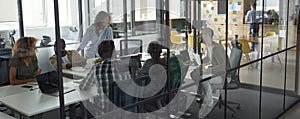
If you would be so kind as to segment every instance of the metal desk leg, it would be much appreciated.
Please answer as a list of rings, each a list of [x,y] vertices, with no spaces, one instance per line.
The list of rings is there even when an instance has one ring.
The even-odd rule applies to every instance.
[[[73,104],[68,107],[70,108],[69,112],[70,116],[69,114],[70,118],[71,119],[75,119],[76,117],[76,109],[75,104]]]
[[[82,113],[82,117],[83,119],[87,119],[87,112],[86,108],[85,108],[83,103],[81,101],[80,104],[80,108]]]

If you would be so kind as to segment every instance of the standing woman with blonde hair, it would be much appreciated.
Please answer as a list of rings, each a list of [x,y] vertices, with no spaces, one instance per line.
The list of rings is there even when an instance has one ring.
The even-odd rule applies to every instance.
[[[12,51],[13,56],[12,57],[10,60],[9,64],[10,68],[10,84],[12,85],[23,84],[28,82],[32,82],[36,81],[35,76],[41,73],[41,69],[39,68],[37,59],[36,54],[36,43],[37,39],[32,37],[21,37],[15,44]]]
[[[77,47],[77,51],[83,50],[84,48],[84,57],[87,58],[92,58],[99,57],[98,51],[97,53],[98,46],[102,40],[113,40],[113,31],[109,24],[110,24],[110,15],[107,13],[103,11],[100,11],[96,16],[92,25],[88,27],[78,48]]]

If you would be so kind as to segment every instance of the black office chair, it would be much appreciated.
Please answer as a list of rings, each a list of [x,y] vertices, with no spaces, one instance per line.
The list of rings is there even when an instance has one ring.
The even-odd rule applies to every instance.
[[[108,85],[109,87],[108,93],[109,97],[108,95],[109,100],[115,105],[112,105],[108,103],[103,106],[105,107],[103,110],[99,107],[93,103],[89,101],[83,101],[82,103],[83,107],[82,105],[83,110],[81,111],[84,113],[88,113],[86,114],[87,118],[105,118],[105,116],[111,117],[114,116],[114,115],[103,115],[101,113],[105,114],[105,113],[113,111],[117,107],[122,107],[127,105],[126,102],[128,100],[128,96],[129,98],[133,98],[133,97],[126,95],[126,93],[122,91],[114,81],[110,81]],[[94,97],[94,100],[96,100],[100,97]],[[115,115],[116,116],[121,116],[119,115]],[[98,115],[99,114],[100,114],[102,115]]]
[[[124,40],[120,40],[120,56],[133,54],[138,53],[142,53],[142,49],[143,51],[142,46],[143,44],[141,43],[143,43],[141,39],[122,39]]]
[[[11,46],[13,47],[15,43],[15,39],[14,36],[16,32],[17,31],[13,30],[9,32],[9,37],[11,41]]]
[[[231,49],[230,58],[229,58],[231,69],[234,69],[234,70],[227,72],[227,80],[230,82],[227,82],[227,90],[235,90],[240,88],[239,68],[242,55],[242,46],[239,42],[235,41],[232,41],[232,44],[233,48]],[[222,96],[220,96],[220,101],[219,99],[220,104],[219,106],[223,105],[231,111],[233,112],[232,115],[234,118],[236,113],[236,112],[233,108],[228,105],[229,104],[237,105],[237,109],[241,110],[240,109],[240,104],[235,102],[229,101],[227,101],[227,105],[225,105],[225,101],[222,98]],[[237,68],[235,69],[233,68]]]

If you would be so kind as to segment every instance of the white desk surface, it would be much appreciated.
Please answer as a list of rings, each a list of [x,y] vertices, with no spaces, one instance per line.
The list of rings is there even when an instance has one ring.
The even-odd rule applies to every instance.
[[[26,84],[24,84],[20,85],[11,85],[0,87],[0,98],[1,98],[12,95],[16,94],[30,91],[30,89],[28,88],[24,88],[20,87]],[[36,85],[37,86],[32,86],[35,88],[39,87]]]
[[[40,90],[31,90],[33,91],[28,91],[0,98],[0,102],[11,109],[28,117],[43,113],[52,110],[60,108],[59,103],[59,97],[52,96],[41,93]],[[72,92],[70,92],[64,95],[65,99],[65,106],[77,103],[83,100],[86,100],[96,95],[97,95],[97,88],[93,88],[90,90],[79,90],[78,88],[78,84],[76,84],[72,82],[69,82],[64,85],[71,86],[75,86],[76,90]]]
[[[91,67],[95,64],[92,62],[96,60],[94,59],[88,59],[87,61],[87,65],[84,67],[73,67],[70,69],[63,69],[63,73],[68,74],[75,76],[80,76],[85,77],[91,69]],[[146,60],[151,58],[150,54],[146,53],[141,53],[142,55],[141,61],[146,61]]]
[[[22,89],[23,88],[20,89],[20,85],[16,86],[8,86],[6,87],[6,91],[0,91],[3,92],[15,92],[19,90],[24,90],[25,91],[21,92],[3,97],[0,98],[0,102],[1,102],[8,107],[13,110],[21,114],[29,117],[59,108],[59,97],[56,97],[48,95],[41,93],[38,89],[30,91]],[[77,103],[95,96],[98,94],[97,89],[94,85],[90,90],[79,90],[78,87],[78,83],[73,83],[73,81],[68,81],[63,85],[69,86],[73,86],[77,89],[75,91],[68,93],[64,95],[65,99],[65,104],[66,106]],[[190,67],[189,71],[187,75],[188,76],[189,76],[189,72],[196,67]]]
[[[4,113],[0,112],[0,119],[15,119],[15,118],[11,116]]]
[[[0,98],[1,98],[12,95],[16,94],[30,91],[30,88],[25,88],[21,87],[24,85],[28,85],[33,86],[32,89],[38,89],[38,87],[37,82],[30,82],[26,84],[14,85],[9,85],[0,87]],[[69,79],[64,77],[64,83],[66,83],[72,81],[72,79]]]

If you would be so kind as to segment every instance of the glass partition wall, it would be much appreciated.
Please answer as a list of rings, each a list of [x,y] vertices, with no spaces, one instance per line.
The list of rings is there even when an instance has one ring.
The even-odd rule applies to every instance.
[[[67,44],[65,49],[76,50],[83,35],[87,27],[93,23],[96,14],[100,11],[104,11],[110,14],[117,57],[121,56],[121,52],[126,49],[126,54],[145,53],[149,52],[148,45],[153,41],[159,41],[165,46],[162,52],[166,62],[165,70],[166,74],[165,90],[146,98],[125,98],[134,100],[133,103],[127,100],[115,110],[105,113],[102,117],[113,115],[125,115],[129,112],[139,118],[148,117],[150,118],[160,116],[164,118],[175,118],[180,117],[200,118],[204,117],[215,118],[276,118],[286,111],[299,99],[296,93],[298,88],[297,81],[299,66],[295,65],[300,61],[296,60],[299,55],[296,48],[298,20],[298,7],[299,1],[295,0],[282,1],[278,0],[233,0],[229,1],[221,0],[216,1],[198,0],[121,0],[97,0],[77,1],[71,0],[59,1],[55,4],[49,0],[38,0],[34,3],[22,0],[24,29],[19,29],[26,36],[32,36],[42,39],[45,35],[50,36],[52,41],[58,38],[77,41],[75,44]],[[223,70],[217,73],[213,72],[214,64],[213,58],[219,53],[214,52],[214,46],[222,46],[222,54],[216,57],[231,60],[231,53],[235,52],[234,39],[241,44],[241,58],[238,67],[233,68],[229,66],[232,62],[226,62]],[[88,73],[82,70],[92,70],[95,59],[88,59],[84,68],[74,67],[70,70],[59,67],[59,78],[67,82],[72,82],[72,80],[84,78]],[[38,49],[39,66],[44,68],[43,73],[55,70],[48,60],[54,53],[54,49],[50,44],[50,47],[43,47]],[[258,36],[249,36],[250,26],[245,19],[248,10],[250,10],[251,3],[256,3],[256,16],[259,28]],[[237,71],[238,86],[232,90],[229,87],[228,81],[232,71]],[[150,110],[143,106],[152,101],[156,102],[164,100],[158,109]],[[191,72],[198,68],[207,71],[209,75],[204,74],[199,76],[198,80],[192,77]],[[178,89],[172,88],[176,74],[183,78]],[[174,70],[174,55],[177,59],[180,71]],[[178,99],[173,94],[180,94],[179,102],[172,103],[173,99]],[[207,33],[206,28],[212,29],[213,33],[208,36],[202,33]],[[213,82],[223,76],[220,84],[216,86]],[[184,64],[187,62],[180,62],[180,57],[189,60],[190,64]],[[241,107],[231,105],[230,101],[239,103]],[[131,41],[143,42],[137,46],[133,45]],[[55,11],[55,7],[58,7],[59,22]],[[233,110],[223,107],[228,104]],[[57,64],[61,64],[63,60],[58,60]],[[64,101],[60,100],[62,109]],[[149,54],[141,57],[152,57]],[[124,39],[125,47],[121,46]],[[251,51],[252,45],[256,48]],[[199,68],[198,64],[204,67]],[[208,37],[212,41],[207,41]],[[80,97],[83,101],[85,97]],[[62,91],[62,85],[59,90]]]

